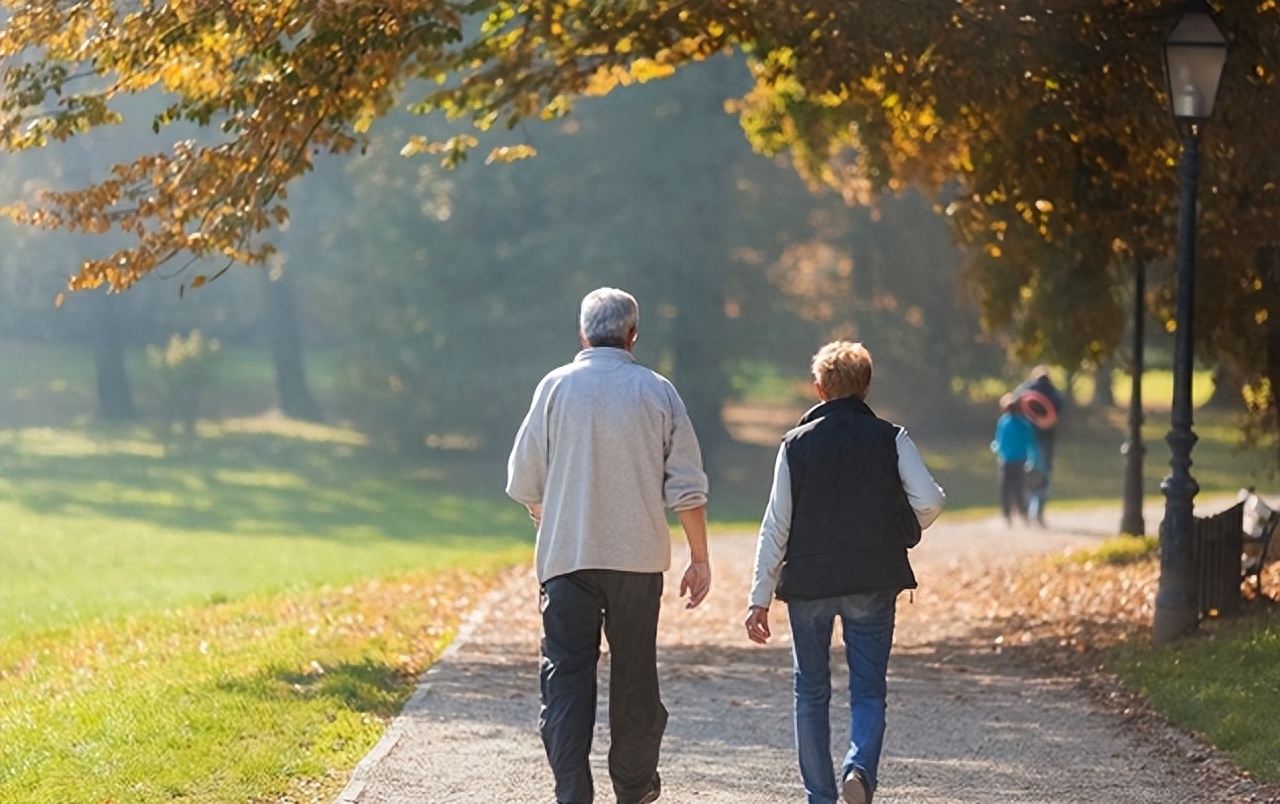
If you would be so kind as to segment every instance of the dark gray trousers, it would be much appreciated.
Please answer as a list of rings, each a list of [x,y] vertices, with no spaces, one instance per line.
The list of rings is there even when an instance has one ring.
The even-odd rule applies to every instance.
[[[639,573],[604,570],[582,570],[550,579],[541,586],[540,604],[543,624],[540,675],[541,699],[540,732],[554,777],[558,804],[591,804],[594,794],[589,762],[597,701],[597,668],[602,628],[610,647],[609,723],[610,727],[609,772],[618,803],[627,804],[640,800],[656,781],[660,746],[668,715],[660,700],[656,663],[656,633],[663,583],[662,573]]]

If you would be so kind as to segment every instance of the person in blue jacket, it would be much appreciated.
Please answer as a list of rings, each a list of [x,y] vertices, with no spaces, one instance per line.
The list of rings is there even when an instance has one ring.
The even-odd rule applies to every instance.
[[[991,451],[996,454],[998,465],[998,496],[1002,514],[1008,524],[1012,525],[1015,510],[1024,523],[1028,521],[1028,500],[1025,481],[1027,472],[1038,464],[1038,448],[1035,428],[1020,411],[1017,401],[1013,394],[1005,394],[1000,401],[1002,413],[997,422],[994,439],[991,444]]]

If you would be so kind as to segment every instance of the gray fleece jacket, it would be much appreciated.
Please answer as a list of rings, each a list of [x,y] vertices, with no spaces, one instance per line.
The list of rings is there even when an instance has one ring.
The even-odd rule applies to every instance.
[[[573,362],[549,373],[538,385],[529,411],[520,427],[508,463],[507,494],[520,503],[543,505],[535,552],[536,571],[540,582],[581,569],[606,569],[640,572],[663,572],[671,565],[671,542],[665,507],[679,512],[706,504],[708,482],[702,468],[700,449],[684,405],[670,381],[637,363],[628,350],[597,346],[581,351]]]

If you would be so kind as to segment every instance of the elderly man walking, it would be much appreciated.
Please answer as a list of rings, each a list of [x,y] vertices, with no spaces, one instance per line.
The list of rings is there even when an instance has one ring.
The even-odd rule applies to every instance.
[[[898,594],[917,585],[906,552],[940,513],[945,499],[905,429],[877,417],[864,401],[872,375],[871,355],[861,344],[838,340],[823,347],[811,361],[819,403],[785,436],[777,457],[772,492],[760,530],[753,584],[745,626],[750,640],[763,644],[771,637],[767,612],[774,595],[787,602],[793,645],[796,741],[800,770],[809,804],[834,804],[838,795],[849,804],[868,804],[874,792],[885,731],[886,679]],[[849,673],[850,737],[838,792],[830,752],[830,648],[835,617],[840,617]]]
[[[597,701],[597,668],[602,628],[610,648],[609,724],[611,740],[607,765],[618,804],[656,801],[660,794],[659,751],[668,715],[660,699],[656,660],[656,635],[664,572],[671,564],[671,542],[664,509],[674,509],[687,538],[690,560],[681,580],[680,595],[688,595],[687,608],[697,607],[709,591],[711,578],[706,535],[707,484],[697,440],[680,395],[666,378],[638,364],[632,354],[637,337],[638,305],[630,293],[603,287],[585,296],[580,307],[580,350],[573,362],[549,373],[537,387],[508,461],[507,495],[525,505],[538,528],[535,553],[543,625],[540,729],[559,804],[589,804],[595,795],[589,762]]]

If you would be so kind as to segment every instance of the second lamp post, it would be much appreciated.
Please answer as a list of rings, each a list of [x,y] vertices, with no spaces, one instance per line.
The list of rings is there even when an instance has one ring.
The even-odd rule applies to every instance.
[[[1161,644],[1198,628],[1199,613],[1193,539],[1194,498],[1199,489],[1190,472],[1192,448],[1197,439],[1192,429],[1191,383],[1193,360],[1193,327],[1196,201],[1200,128],[1211,116],[1226,57],[1227,43],[1205,0],[1193,0],[1165,41],[1164,56],[1172,114],[1184,136],[1178,171],[1180,183],[1177,261],[1176,324],[1171,428],[1166,438],[1171,452],[1171,474],[1161,483],[1166,500],[1165,516],[1161,527],[1160,574],[1155,606],[1153,641]]]

